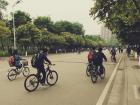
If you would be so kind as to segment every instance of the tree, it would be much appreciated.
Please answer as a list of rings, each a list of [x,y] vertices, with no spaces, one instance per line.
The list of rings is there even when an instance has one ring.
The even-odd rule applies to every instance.
[[[4,0],[0,0],[0,20],[4,19],[3,18],[3,15],[2,10],[6,10],[6,6],[8,5],[8,2]]]
[[[31,19],[29,14],[22,11],[17,11],[14,13],[15,25],[17,27],[18,27],[22,25],[27,24],[29,21],[30,23],[32,19]],[[12,27],[13,22],[12,24],[13,20],[10,20],[10,25],[12,29],[13,25]]]
[[[139,40],[140,40],[140,37],[136,35],[140,34],[140,30],[139,32],[138,27],[140,27],[140,23],[139,25],[140,20],[139,11],[140,1],[132,0],[96,0],[95,5],[90,11],[90,15],[93,16],[94,19],[97,18],[105,24],[105,26],[109,28],[112,32],[116,34],[119,39],[120,37],[122,41],[126,43],[137,44],[140,42],[138,41],[138,43],[135,41]],[[134,35],[138,37],[136,37],[134,39]],[[136,3],[137,1],[137,5]],[[133,42],[132,40],[133,38]]]
[[[38,18],[34,20],[34,23],[39,29],[44,28],[48,30],[50,32],[54,32],[54,27],[53,22],[50,17],[45,17],[47,16],[41,17],[42,16],[38,17]]]
[[[0,39],[1,42],[2,50],[6,50],[4,48],[4,40],[2,40],[10,35],[10,31],[8,27],[6,27],[6,23],[5,22],[1,20],[0,23],[0,37],[1,41]]]
[[[27,23],[27,24],[19,26],[17,29],[17,41],[19,44],[22,43],[24,48],[27,49],[27,47],[32,46],[38,45],[36,43],[38,39],[39,39],[41,35],[41,31],[34,25],[31,23]]]
[[[84,32],[83,25],[79,23],[72,23],[68,21],[57,21],[55,24],[55,31],[58,35],[59,34],[62,32],[69,32],[73,34],[80,35],[84,35]]]
[[[71,33],[79,35],[84,35],[85,33],[84,28],[83,30],[83,25],[79,23],[73,23],[72,26],[72,32]]]

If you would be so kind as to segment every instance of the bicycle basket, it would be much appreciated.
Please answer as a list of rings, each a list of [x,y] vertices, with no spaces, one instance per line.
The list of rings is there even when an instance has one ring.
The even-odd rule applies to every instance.
[[[26,60],[22,61],[23,66],[28,66],[28,62],[29,61]]]

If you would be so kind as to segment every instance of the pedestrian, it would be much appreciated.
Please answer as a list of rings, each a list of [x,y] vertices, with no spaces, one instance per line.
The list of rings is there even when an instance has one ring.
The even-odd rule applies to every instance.
[[[131,49],[130,46],[128,46],[126,51],[128,56],[129,57],[131,53]]]

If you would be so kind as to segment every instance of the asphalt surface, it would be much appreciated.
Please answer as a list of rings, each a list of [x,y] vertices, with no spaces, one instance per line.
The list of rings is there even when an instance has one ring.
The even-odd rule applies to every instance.
[[[74,53],[68,54],[50,55],[49,58],[52,62],[56,64],[53,68],[53,69],[57,71],[59,76],[57,84],[51,87],[49,86],[42,87],[40,84],[39,88],[34,92],[30,92],[32,93],[27,92],[24,87],[24,83],[25,77],[22,76],[24,75],[20,75],[13,81],[9,81],[7,77],[9,66],[7,62],[7,60],[0,60],[0,105],[95,105],[103,90],[106,84],[110,77],[112,72],[114,69],[116,64],[110,62],[110,55],[108,51],[104,53],[106,54],[108,58],[108,62],[103,64],[105,65],[106,71],[106,76],[104,80],[102,80],[98,79],[97,83],[93,84],[91,81],[90,77],[86,77],[86,70],[87,54],[86,52],[80,54]],[[31,67],[30,66],[31,73],[35,73],[37,71]],[[117,56],[117,61],[119,58],[119,56]],[[28,58],[29,61],[32,58]]]

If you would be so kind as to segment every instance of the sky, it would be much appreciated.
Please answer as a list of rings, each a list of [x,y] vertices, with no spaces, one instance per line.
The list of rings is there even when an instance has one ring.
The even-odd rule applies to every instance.
[[[22,2],[18,4],[12,10],[12,5],[18,0],[5,0],[9,2],[9,4],[7,10],[7,14],[11,14],[9,13],[13,11],[20,10],[29,13],[32,18],[36,18],[38,16],[47,16],[51,17],[52,21],[57,22],[55,21],[66,20],[72,22],[78,22],[82,24],[83,24],[85,30],[85,34],[92,35],[94,35],[101,34],[101,33],[100,29],[102,24],[98,24],[99,22],[92,19],[89,15],[89,12],[90,8],[94,5],[93,0],[22,0]]]

